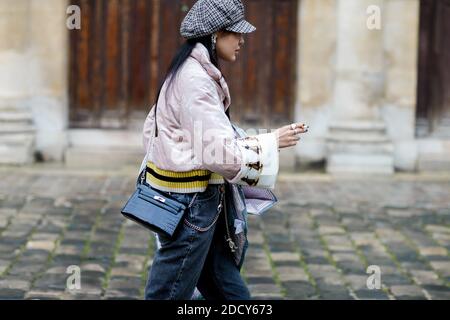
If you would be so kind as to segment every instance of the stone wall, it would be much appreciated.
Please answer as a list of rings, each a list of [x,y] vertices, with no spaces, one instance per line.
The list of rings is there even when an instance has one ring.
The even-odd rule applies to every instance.
[[[299,5],[298,42],[298,50],[297,103],[295,107],[295,116],[297,120],[308,124],[311,128],[308,134],[297,147],[298,161],[303,162],[311,162],[323,160],[326,156],[325,139],[328,129],[334,83],[334,71],[336,43],[336,25],[337,21],[335,0],[301,0]]]
[[[40,151],[45,160],[62,160],[65,146],[67,142],[66,133],[68,118],[68,100],[67,95],[68,83],[68,31],[66,27],[66,12],[67,4],[65,0],[1,0],[0,5],[0,67],[0,107],[30,113],[36,130],[34,149]]]
[[[310,131],[296,148],[297,162],[306,163],[330,160],[333,148],[329,148],[330,140],[336,132],[344,136],[353,131],[360,130],[360,136],[372,136],[383,143],[382,149],[388,153],[392,144],[391,156],[394,169],[411,171],[434,166],[435,158],[442,162],[448,153],[448,141],[415,138],[415,119],[417,76],[419,9],[419,0],[299,0],[297,83],[295,113],[295,118],[310,125]],[[33,161],[34,152],[38,150],[46,161],[62,161],[70,139],[68,137],[68,64],[69,32],[66,26],[68,0],[1,0],[0,5],[0,101],[0,155],[1,163],[28,163]],[[357,29],[367,18],[366,7],[373,4],[381,6],[382,30],[372,31]],[[342,145],[349,142],[345,138],[331,143]],[[427,161],[431,154],[434,161]]]
[[[305,122],[310,125],[311,131],[297,147],[297,158],[300,163],[329,160],[330,156],[327,146],[327,137],[330,133],[330,128],[348,120],[359,122],[369,121],[374,122],[381,135],[386,135],[393,145],[393,164],[396,169],[405,170],[416,170],[417,150],[415,136],[415,120],[419,11],[419,0],[378,0],[374,1],[336,0],[302,0],[299,9],[299,37],[298,92],[296,108],[296,120]],[[365,23],[368,16],[366,10],[369,5],[378,5],[381,10],[381,30],[368,30]],[[372,124],[366,128],[375,128]],[[384,149],[390,149],[386,143]],[[355,126],[349,125],[353,131]]]

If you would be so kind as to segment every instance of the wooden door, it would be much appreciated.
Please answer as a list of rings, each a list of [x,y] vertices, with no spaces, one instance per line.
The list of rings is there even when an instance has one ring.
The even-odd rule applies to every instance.
[[[295,97],[297,42],[297,0],[246,0],[246,18],[258,29],[253,33],[244,36],[245,41],[243,53],[236,63],[224,65],[224,73],[230,83],[232,99],[232,117],[243,125],[257,125],[274,126],[292,120],[295,101]]]
[[[70,127],[99,128],[121,128],[140,127],[145,116],[154,101],[160,83],[177,49],[185,41],[179,34],[180,23],[195,0],[75,0],[71,3],[80,6],[82,15],[82,30],[70,31]],[[231,113],[232,119],[242,125],[260,125],[269,126],[289,121],[293,118],[296,63],[297,0],[246,0],[245,4],[247,9],[247,19],[257,27],[257,32],[245,36],[246,44],[237,62],[232,64],[222,62],[221,68],[229,84],[232,98]]]
[[[419,68],[418,96],[417,113],[418,135],[423,136],[429,135],[450,137],[450,24],[450,0],[421,0],[420,25]]]

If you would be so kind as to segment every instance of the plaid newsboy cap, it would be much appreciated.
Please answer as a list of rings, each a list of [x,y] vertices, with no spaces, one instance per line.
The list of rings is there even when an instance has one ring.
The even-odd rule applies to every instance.
[[[200,0],[195,3],[186,16],[181,24],[180,33],[183,37],[187,39],[199,37],[211,34],[223,29],[238,33],[249,33],[257,30],[254,26],[244,19],[245,14],[244,10],[244,6],[241,0]]]

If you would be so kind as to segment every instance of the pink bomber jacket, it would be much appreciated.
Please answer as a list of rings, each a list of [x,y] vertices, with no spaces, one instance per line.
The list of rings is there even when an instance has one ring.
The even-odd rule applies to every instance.
[[[146,154],[141,166],[141,170],[145,168],[147,163],[152,163],[158,169],[177,172],[186,172],[194,170],[208,170],[215,174],[208,183],[222,183],[224,178],[230,183],[274,189],[279,167],[279,157],[277,139],[275,133],[267,133],[251,136],[241,134],[237,134],[225,113],[231,102],[228,86],[219,69],[212,64],[209,57],[209,53],[204,45],[197,43],[192,52],[180,69],[169,88],[167,88],[167,80],[163,85],[158,102],[156,119],[159,136],[155,137],[155,106],[152,107],[145,121],[143,131],[143,142]],[[202,192],[206,187],[194,189],[180,191],[184,192]],[[181,192],[175,189],[153,186],[164,191]]]

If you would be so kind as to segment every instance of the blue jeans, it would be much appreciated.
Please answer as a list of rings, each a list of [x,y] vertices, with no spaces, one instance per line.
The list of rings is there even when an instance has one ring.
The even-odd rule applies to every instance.
[[[230,250],[225,240],[225,233],[224,211],[219,209],[219,205],[223,191],[223,185],[209,185],[205,191],[198,194],[190,209],[186,209],[185,217],[171,240],[163,236],[159,236],[161,247],[156,253],[150,270],[145,292],[145,299],[170,300],[190,300],[196,287],[206,300],[217,300],[250,299],[250,294],[240,274],[240,270],[235,264]],[[194,194],[186,193],[169,193],[173,197],[187,205],[192,201]]]

